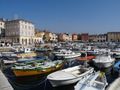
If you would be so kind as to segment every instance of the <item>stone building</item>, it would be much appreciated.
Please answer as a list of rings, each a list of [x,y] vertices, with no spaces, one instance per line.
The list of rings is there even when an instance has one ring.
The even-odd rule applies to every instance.
[[[106,42],[107,40],[107,35],[105,34],[99,34],[99,36],[98,34],[96,38],[98,42]]]
[[[95,34],[97,35],[89,35],[89,41],[92,42],[106,42],[107,40],[107,35],[105,34],[97,34],[99,35]]]
[[[107,35],[107,40],[109,41],[120,42],[120,32],[108,32]]]
[[[6,38],[7,38],[11,39],[13,43],[19,43],[23,45],[30,45],[34,43],[35,29],[35,27],[33,23],[29,21],[21,19],[18,19],[14,20],[7,20],[5,23],[5,28],[6,26],[5,33]]]

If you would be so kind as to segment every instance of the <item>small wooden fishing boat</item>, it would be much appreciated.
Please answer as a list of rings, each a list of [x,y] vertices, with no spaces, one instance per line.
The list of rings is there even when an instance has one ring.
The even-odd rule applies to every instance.
[[[63,61],[62,60],[50,61],[40,61],[36,60],[38,61],[34,61],[23,63],[17,63],[11,68],[13,71],[16,77],[17,75],[17,77],[24,76],[28,76],[37,75],[46,74],[60,69],[60,67],[61,69],[63,65]]]

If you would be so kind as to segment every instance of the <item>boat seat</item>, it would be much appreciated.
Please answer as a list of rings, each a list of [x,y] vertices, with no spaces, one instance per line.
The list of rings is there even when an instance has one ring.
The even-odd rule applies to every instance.
[[[104,83],[103,82],[95,81],[94,82],[98,84],[104,85]]]
[[[73,71],[72,74],[77,74],[77,75],[81,74],[81,72],[77,70],[75,71]]]

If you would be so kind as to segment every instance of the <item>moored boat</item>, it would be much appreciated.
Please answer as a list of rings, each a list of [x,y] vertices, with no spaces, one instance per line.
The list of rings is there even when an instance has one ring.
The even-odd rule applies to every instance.
[[[3,62],[5,65],[12,64],[16,63],[16,60],[14,59],[12,60],[8,59],[10,60],[5,59],[7,60],[3,60]]]
[[[93,60],[95,66],[99,68],[107,68],[113,65],[115,61],[116,60],[109,55],[100,55],[102,56],[98,56],[94,59]]]
[[[58,57],[63,57],[65,59],[75,58],[80,56],[82,54],[80,53],[76,53],[70,50],[67,50],[63,51],[65,50],[61,51],[63,52],[57,53],[54,55]]]
[[[28,76],[37,75],[46,74],[60,69],[60,67],[61,69],[63,65],[63,61],[62,60],[58,60],[56,61],[33,61],[25,63],[17,63],[11,68],[13,71],[16,77],[17,75],[17,77],[24,76]]]
[[[44,52],[51,51],[53,49],[51,48],[36,48],[35,51],[38,52]]]
[[[77,57],[76,60],[85,61],[92,61],[90,60],[95,59],[95,56],[87,56],[83,57]]]
[[[75,90],[105,90],[105,87],[108,85],[105,74],[101,73],[98,71],[99,72],[95,72],[87,76],[86,76],[78,82],[75,86]]]
[[[78,81],[84,77],[84,76],[89,74],[93,72],[94,69],[91,67],[86,67],[79,65],[77,66],[76,66],[65,69],[54,72],[48,75],[47,78],[49,80],[53,87],[55,87],[59,86],[72,84]]]
[[[17,56],[19,58],[25,58],[36,57],[37,55],[38,54],[34,52],[30,52],[28,53],[18,53]]]

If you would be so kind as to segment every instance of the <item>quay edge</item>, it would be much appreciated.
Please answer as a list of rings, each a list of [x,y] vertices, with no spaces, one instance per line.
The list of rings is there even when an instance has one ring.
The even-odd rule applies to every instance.
[[[14,90],[10,83],[8,81],[4,74],[3,74],[1,70],[0,71],[0,90]]]

